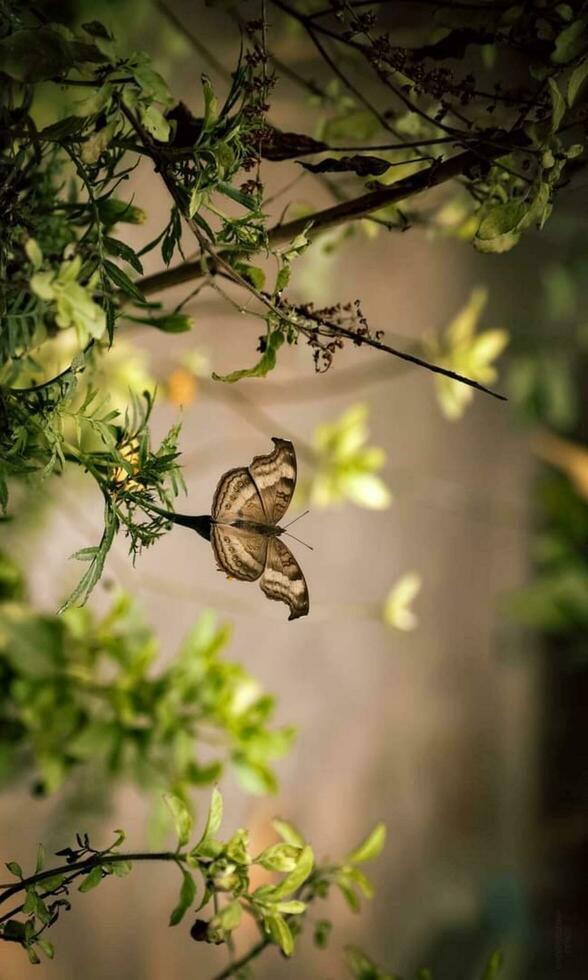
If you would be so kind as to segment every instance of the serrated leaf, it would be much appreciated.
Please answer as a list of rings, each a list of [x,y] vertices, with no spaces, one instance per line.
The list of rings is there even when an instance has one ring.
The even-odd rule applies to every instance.
[[[186,845],[190,838],[193,822],[191,813],[183,800],[174,794],[169,793],[164,795],[164,800],[173,818],[178,839],[178,847],[180,848]]]
[[[187,910],[194,903],[196,892],[196,885],[192,874],[186,869],[180,865],[182,876],[182,881],[178,903],[171,913],[169,922],[170,926],[175,926],[182,920]]]
[[[386,826],[380,821],[368,835],[346,858],[346,862],[353,863],[361,863],[375,859],[381,852],[385,842],[386,836]]]

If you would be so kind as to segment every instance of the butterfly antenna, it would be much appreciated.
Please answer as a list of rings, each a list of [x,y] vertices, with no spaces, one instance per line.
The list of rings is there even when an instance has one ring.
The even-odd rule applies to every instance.
[[[297,537],[284,529],[283,529],[285,534],[290,537],[291,537],[300,544],[306,546],[310,551],[315,549],[307,543]],[[303,514],[299,516],[304,516]],[[293,523],[295,522],[290,522]]]
[[[310,511],[308,509],[302,513],[295,518],[286,525],[285,524],[284,531],[297,521],[307,515]]]

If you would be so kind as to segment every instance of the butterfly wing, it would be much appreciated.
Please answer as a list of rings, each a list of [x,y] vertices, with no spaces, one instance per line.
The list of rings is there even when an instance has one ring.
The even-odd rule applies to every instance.
[[[274,437],[272,440],[275,447],[273,451],[266,455],[254,457],[249,470],[261,498],[264,512],[268,523],[277,524],[285,513],[291,501],[296,484],[297,472],[297,464],[295,450],[291,441]]]
[[[252,476],[247,468],[242,467],[230,470],[222,476],[218,484],[214,495],[212,507],[212,517],[214,521],[227,522],[237,519],[249,520],[260,523],[264,523],[266,519],[263,503],[259,490]]]
[[[261,576],[265,569],[268,550],[268,538],[247,529],[213,524],[211,531],[211,541],[218,567],[228,575],[243,581],[255,581]]]
[[[309,611],[309,595],[307,585],[301,569],[288,547],[278,537],[271,537],[269,541],[264,572],[260,580],[260,588],[269,599],[286,602],[290,609],[289,621],[307,615]]]

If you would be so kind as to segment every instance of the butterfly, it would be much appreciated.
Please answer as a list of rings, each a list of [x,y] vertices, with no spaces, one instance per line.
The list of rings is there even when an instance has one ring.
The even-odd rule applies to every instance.
[[[211,542],[218,568],[231,577],[244,581],[258,581],[263,592],[269,599],[286,602],[290,610],[289,621],[307,615],[309,611],[309,592],[303,573],[292,553],[279,537],[286,531],[278,523],[287,511],[296,486],[297,464],[295,449],[289,440],[273,437],[274,450],[266,455],[255,456],[249,466],[230,469],[221,478],[214,493],[211,516],[187,518],[177,514],[169,516],[176,523],[192,527]]]

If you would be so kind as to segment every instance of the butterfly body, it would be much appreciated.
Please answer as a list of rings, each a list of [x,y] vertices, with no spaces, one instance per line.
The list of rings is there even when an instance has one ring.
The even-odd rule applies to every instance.
[[[225,525],[221,522],[211,521],[215,526],[225,526],[232,527],[269,537],[278,536],[284,533],[284,529],[279,526],[251,521],[238,519]]]

